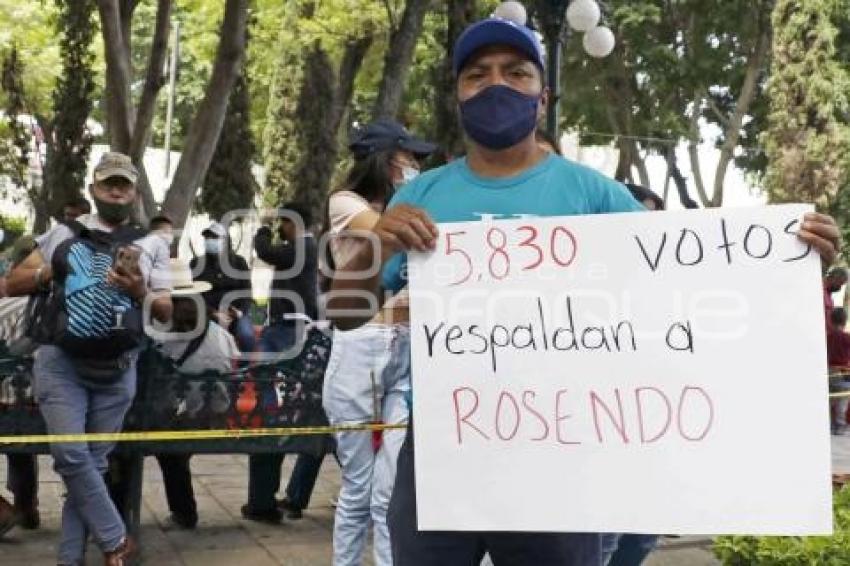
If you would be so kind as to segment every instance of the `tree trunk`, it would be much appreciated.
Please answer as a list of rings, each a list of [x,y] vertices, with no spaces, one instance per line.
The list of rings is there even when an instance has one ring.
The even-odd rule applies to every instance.
[[[162,207],[163,211],[170,215],[177,229],[183,228],[190,212],[194,199],[208,167],[221,131],[230,93],[239,73],[245,49],[248,0],[227,0],[224,17],[220,32],[220,40],[210,80],[204,97],[193,120],[184,144],[184,150]]]
[[[688,191],[687,183],[678,166],[676,157],[675,150],[671,150],[666,153],[665,157],[671,177],[677,189],[682,206],[687,209],[694,209],[699,208],[698,203],[692,199]]]
[[[461,154],[463,150],[463,133],[459,123],[455,90],[455,81],[452,68],[452,60],[454,44],[461,33],[475,19],[476,9],[476,0],[448,0],[446,5],[447,21],[446,34],[444,41],[446,52],[442,65],[435,68],[435,89],[434,112],[436,125],[435,140],[445,153],[444,161]]]
[[[430,5],[430,0],[407,0],[404,12],[399,27],[393,30],[385,57],[383,73],[373,113],[373,118],[388,117],[393,118],[397,117],[400,107],[408,72],[410,68],[418,38],[420,36],[425,15]]]
[[[631,168],[632,162],[631,149],[632,147],[628,139],[618,138],[617,143],[619,150],[618,161],[614,176],[615,180],[622,182],[631,182]]]

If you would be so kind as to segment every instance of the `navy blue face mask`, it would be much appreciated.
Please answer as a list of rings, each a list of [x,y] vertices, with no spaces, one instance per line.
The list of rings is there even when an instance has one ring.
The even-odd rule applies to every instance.
[[[494,150],[502,150],[517,144],[531,134],[537,122],[537,112],[540,96],[531,96],[504,85],[495,85],[488,87],[471,98],[460,104],[461,121],[463,128],[472,140],[487,148]]]

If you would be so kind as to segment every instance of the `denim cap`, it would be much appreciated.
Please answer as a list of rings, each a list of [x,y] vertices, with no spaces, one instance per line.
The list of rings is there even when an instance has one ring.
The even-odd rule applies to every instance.
[[[524,25],[519,24],[513,21],[494,16],[473,24],[466,28],[455,44],[453,55],[453,71],[456,78],[463,67],[475,52],[485,47],[496,45],[505,45],[515,48],[527,56],[542,71],[545,67],[545,59],[543,47],[535,32]]]
[[[391,119],[381,118],[354,132],[348,147],[356,159],[361,159],[373,153],[388,150],[402,150],[410,152],[418,158],[425,158],[437,149],[437,145],[414,137],[400,124]]]

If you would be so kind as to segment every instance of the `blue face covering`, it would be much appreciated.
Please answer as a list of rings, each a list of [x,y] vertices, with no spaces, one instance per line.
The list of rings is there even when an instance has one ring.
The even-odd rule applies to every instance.
[[[460,104],[461,123],[465,131],[474,141],[487,148],[494,150],[501,150],[512,146],[524,139],[534,130],[537,120],[537,112],[540,96],[530,96],[504,85],[494,85],[488,87],[471,98]]]

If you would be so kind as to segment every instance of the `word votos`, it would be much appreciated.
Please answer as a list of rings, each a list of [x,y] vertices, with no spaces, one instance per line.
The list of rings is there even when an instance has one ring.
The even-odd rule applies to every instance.
[[[759,224],[751,224],[739,234],[731,234],[725,219],[721,219],[718,232],[713,238],[710,234],[702,234],[688,228],[683,228],[677,233],[662,232],[660,240],[650,244],[638,236],[634,236],[643,258],[652,272],[656,272],[664,261],[671,265],[687,267],[700,265],[709,253],[715,250],[724,255],[727,265],[731,265],[737,257],[747,257],[758,260],[763,260],[775,255],[776,240],[771,229]],[[796,231],[799,220],[794,218],[784,226],[780,237],[797,239]],[[808,256],[811,249],[810,244],[803,253],[793,254],[780,258],[782,262],[791,262],[800,260]]]

